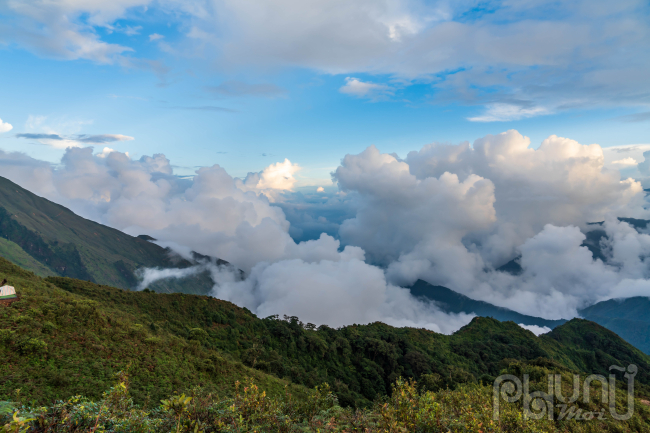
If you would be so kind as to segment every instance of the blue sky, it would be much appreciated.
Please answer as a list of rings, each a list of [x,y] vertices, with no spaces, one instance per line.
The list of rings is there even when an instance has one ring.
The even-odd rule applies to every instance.
[[[128,152],[133,158],[164,152],[179,174],[191,174],[198,167],[218,163],[236,177],[288,158],[302,167],[299,185],[325,184],[345,153],[358,153],[372,144],[387,153],[396,152],[400,157],[433,141],[456,143],[515,128],[531,138],[534,147],[551,134],[608,146],[650,143],[650,54],[649,7],[647,2],[540,2],[328,1],[302,2],[283,0],[253,2],[218,0],[187,2],[138,0],[53,1],[44,6],[39,0],[1,2],[0,7],[0,119],[14,128],[0,135],[0,148],[57,163],[67,145],[94,145],[98,153],[105,147]],[[42,139],[38,134],[57,135],[61,140]]]

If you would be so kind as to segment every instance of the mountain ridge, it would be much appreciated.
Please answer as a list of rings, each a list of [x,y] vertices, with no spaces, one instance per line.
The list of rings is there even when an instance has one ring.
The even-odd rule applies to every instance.
[[[5,178],[0,177],[0,237],[5,238],[0,245],[0,255],[20,263],[41,276],[57,275],[75,278],[128,289],[135,287],[138,282],[137,269],[145,267],[152,268],[184,268],[198,264],[196,260],[185,259],[151,242],[154,238],[144,235],[134,237],[120,231],[81,217],[67,208],[32,193]],[[153,284],[151,288],[157,290],[207,293],[213,285],[207,271],[181,280],[171,279]]]

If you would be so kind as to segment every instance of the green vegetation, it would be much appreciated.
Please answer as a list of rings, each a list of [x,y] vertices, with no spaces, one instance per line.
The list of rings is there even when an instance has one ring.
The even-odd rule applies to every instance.
[[[600,324],[618,334],[627,341],[647,354],[650,354],[650,298],[646,297],[634,297],[622,300],[611,300],[600,302],[584,309],[579,312],[582,317]]]
[[[13,262],[24,269],[30,270],[39,276],[44,277],[55,275],[53,271],[38,261],[28,254],[17,244],[9,240],[0,237],[0,257],[11,257]]]
[[[650,358],[602,327],[584,320],[574,320],[539,338],[513,323],[478,317],[452,336],[446,336],[423,329],[396,328],[380,323],[348,326],[338,329],[301,323],[297,317],[259,319],[247,310],[227,302],[204,296],[128,291],[78,280],[58,277],[40,278],[0,258],[0,278],[7,278],[19,291],[22,300],[0,309],[0,356],[8,361],[0,365],[0,399],[11,397],[17,388],[24,398],[39,404],[80,394],[90,398],[99,398],[117,371],[127,370],[131,377],[131,393],[137,403],[160,400],[175,392],[186,392],[198,384],[227,395],[235,381],[249,376],[270,392],[277,392],[286,382],[310,388],[328,382],[342,406],[364,407],[388,393],[398,377],[420,380],[426,377],[429,389],[453,389],[460,384],[489,383],[514,360],[535,365],[552,365],[585,373],[609,374],[609,365],[639,365],[638,383],[650,385]]]
[[[126,289],[134,287],[137,283],[135,272],[140,267],[158,267],[163,268],[192,266],[194,262],[171,256],[170,251],[141,238],[135,237],[78,216],[68,209],[35,195],[0,176],[0,236],[5,242],[0,243],[0,255],[41,276],[56,275],[83,279]],[[172,279],[159,286],[153,284],[152,289],[163,291],[205,293],[211,289],[213,283],[205,271],[204,273],[180,280]]]
[[[272,394],[282,392],[287,382],[247,367],[230,355],[211,349],[202,343],[200,330],[188,331],[187,337],[180,337],[149,321],[145,317],[120,310],[119,306],[105,306],[96,301],[69,293],[34,275],[0,259],[0,278],[6,278],[16,287],[22,299],[5,307],[0,307],[0,401],[18,397],[34,404],[42,404],[80,394],[96,400],[112,384],[114,373],[124,370],[131,375],[131,394],[138,403],[160,400],[177,390],[185,390],[201,384],[223,396],[233,392],[235,381],[250,377]],[[158,296],[153,294],[141,294],[113,289],[127,300],[130,295]],[[301,387],[290,385],[294,392],[301,393]]]
[[[32,407],[18,403],[0,404],[0,432],[151,432],[220,432],[224,433],[255,432],[263,433],[336,432],[397,433],[410,432],[433,433],[458,432],[561,433],[632,432],[650,432],[650,410],[645,402],[637,399],[634,416],[629,421],[615,421],[608,416],[598,419],[580,420],[563,418],[560,407],[555,409],[553,419],[527,420],[522,415],[522,401],[512,402],[500,401],[498,420],[493,418],[492,387],[478,384],[461,385],[457,389],[432,391],[412,380],[397,379],[390,396],[378,399],[368,408],[342,408],[326,384],[316,387],[301,398],[295,396],[288,392],[271,397],[252,382],[236,383],[234,395],[230,398],[220,398],[199,387],[194,388],[186,394],[176,394],[145,407],[135,405],[130,395],[129,378],[125,373],[118,373],[119,382],[98,400],[75,396],[47,407]],[[552,370],[515,363],[503,371],[518,374],[524,373],[541,379],[531,385],[533,390],[543,389],[544,376]],[[604,406],[597,400],[592,403],[576,402],[577,413],[598,413]],[[616,402],[619,407],[625,403],[625,393],[617,390]],[[563,389],[565,394],[570,393],[568,382]],[[566,370],[562,379],[570,379]]]

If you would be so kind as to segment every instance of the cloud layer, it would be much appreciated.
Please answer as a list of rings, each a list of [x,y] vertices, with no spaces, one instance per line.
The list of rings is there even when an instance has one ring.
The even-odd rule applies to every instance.
[[[284,314],[301,316],[302,320],[334,326],[380,320],[397,325],[424,327],[449,333],[469,320],[469,316],[446,316],[435,306],[415,300],[403,288],[419,278],[522,313],[553,319],[574,317],[579,309],[604,299],[650,294],[650,234],[617,218],[650,218],[641,183],[606,165],[603,148],[552,135],[533,150],[528,138],[513,130],[457,145],[429,144],[403,158],[383,153],[373,146],[356,155],[346,155],[332,175],[340,190],[335,193],[320,191],[308,196],[294,190],[298,166],[286,159],[242,178],[233,178],[219,165],[200,168],[192,178],[175,177],[169,160],[160,154],[133,160],[127,155],[107,148],[98,155],[89,148],[69,148],[58,167],[18,154],[0,153],[4,175],[34,192],[71,208],[79,214],[135,235],[149,234],[184,255],[192,250],[227,260],[247,273],[243,281],[237,272],[212,266],[215,296],[243,305],[260,315]],[[514,274],[499,269],[510,261],[521,269]],[[145,273],[143,278],[155,279],[161,274]],[[642,162],[637,165],[640,172],[649,172]]]
[[[380,76],[383,80],[397,79],[404,85],[414,83],[431,85],[435,102],[457,102],[485,107],[469,120],[490,121],[514,120],[579,107],[612,106],[647,107],[650,102],[646,72],[650,66],[648,3],[641,0],[582,0],[571,2],[482,2],[480,7],[469,1],[361,0],[352,3],[342,0],[276,0],[264,2],[221,0],[206,1],[98,0],[89,2],[24,0],[3,2],[0,11],[7,19],[0,23],[0,42],[24,47],[44,56],[70,60],[81,59],[165,72],[160,60],[142,59],[136,39],[108,42],[100,35],[119,32],[133,38],[156,17],[178,29],[169,39],[155,32],[141,39],[156,41],[171,61],[188,57],[202,58],[221,71],[299,68],[350,77],[341,90],[352,95],[366,97],[371,93],[387,96],[393,91],[388,85],[355,78],[365,73]],[[226,81],[212,89],[220,96],[257,95],[272,97],[283,96],[284,91],[273,84],[248,84],[238,81]],[[647,112],[629,118],[633,121],[647,119]]]

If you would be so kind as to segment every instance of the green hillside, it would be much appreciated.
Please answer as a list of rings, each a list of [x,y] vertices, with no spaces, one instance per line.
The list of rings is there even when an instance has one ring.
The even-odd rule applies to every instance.
[[[78,216],[68,209],[43,198],[37,196],[0,176],[0,238],[4,238],[5,242],[0,243],[0,255],[42,276],[57,275],[81,279],[122,288],[131,288],[137,285],[136,269],[143,267],[188,267],[195,263],[170,254],[170,251],[148,241],[144,238],[134,237]],[[174,279],[159,283],[152,289],[197,293],[207,293],[213,285],[209,275],[205,272],[182,280]]]
[[[422,329],[396,328],[380,323],[348,326],[338,329],[301,323],[297,317],[259,319],[248,310],[214,298],[176,293],[134,292],[64,277],[42,278],[0,258],[0,275],[17,288],[21,300],[0,308],[0,419],[19,409],[37,419],[32,431],[90,431],[101,421],[102,431],[232,431],[287,432],[364,431],[371,432],[436,431],[551,432],[650,431],[650,412],[644,402],[650,394],[650,358],[599,325],[585,320],[572,320],[540,338],[512,323],[478,317],[450,337]],[[607,374],[611,364],[639,366],[636,393],[639,407],[633,419],[624,423],[609,421],[593,423],[526,421],[521,419],[521,403],[504,405],[504,419],[494,424],[490,402],[494,376],[506,373],[532,375],[535,389],[543,389],[546,373],[559,373],[567,380],[574,372]],[[161,399],[177,399],[181,392],[193,397],[181,422],[174,412],[159,407]],[[307,390],[325,382],[330,385],[315,391]],[[338,406],[364,408],[355,411]],[[112,387],[119,380],[126,385]],[[595,410],[585,404],[583,410]]]
[[[634,363],[639,366],[638,382],[650,386],[650,358],[602,327],[578,319],[556,328],[552,333],[539,338],[514,323],[479,317],[450,337],[422,329],[396,328],[381,323],[348,326],[338,329],[301,323],[297,317],[260,319],[247,310],[226,302],[204,296],[127,291],[84,281],[59,277],[40,278],[0,258],[0,276],[17,287],[22,300],[0,310],[0,357],[9,361],[0,365],[0,401],[20,387],[22,395],[41,402],[76,394],[96,397],[109,386],[112,374],[128,367],[132,374],[134,396],[138,402],[187,389],[199,383],[222,388],[229,379],[253,373],[270,381],[282,379],[309,387],[328,382],[343,405],[363,406],[388,393],[398,377],[426,379],[432,388],[454,387],[463,383],[489,382],[513,361],[559,367],[586,373],[607,373],[608,365]]]
[[[167,331],[164,324],[157,325],[148,317],[121,309],[122,302],[103,303],[62,290],[51,283],[15,266],[4,259],[0,259],[0,278],[5,278],[16,287],[21,300],[6,307],[0,307],[0,401],[15,398],[17,388],[24,400],[44,403],[76,395],[98,398],[113,384],[117,371],[128,371],[131,377],[131,392],[136,401],[159,400],[177,390],[186,390],[203,383],[223,396],[233,392],[235,381],[251,377],[272,393],[282,393],[287,382],[246,367],[228,354],[214,350],[204,339],[205,331],[190,328],[182,335]],[[109,289],[125,303],[135,296],[169,296]],[[218,309],[226,312],[238,309],[234,305],[211,299]],[[294,387],[296,392],[301,392],[301,387]],[[109,290],[98,285],[98,290]],[[207,301],[197,297],[197,301]]]

